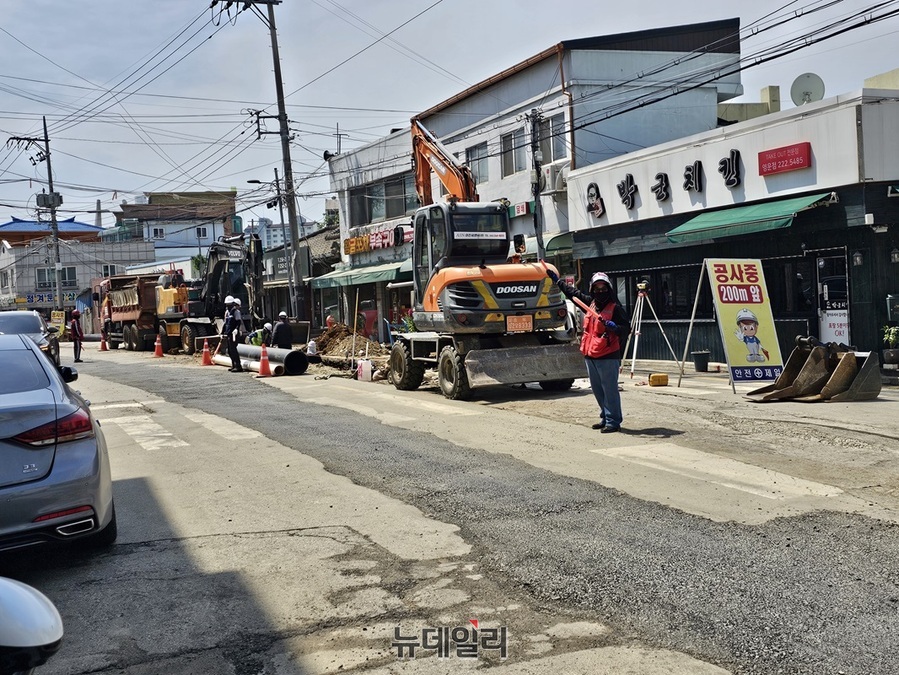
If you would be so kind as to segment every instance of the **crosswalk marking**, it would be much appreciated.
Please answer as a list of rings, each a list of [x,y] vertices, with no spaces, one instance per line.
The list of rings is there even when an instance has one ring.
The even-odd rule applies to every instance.
[[[217,416],[197,411],[190,411],[185,413],[186,418],[227,439],[242,440],[261,437],[261,433],[253,429],[248,428],[230,420]]]
[[[806,480],[741,462],[669,443],[607,448],[594,448],[591,452],[620,459],[651,468],[753,494],[770,500],[781,500],[804,497],[833,497],[843,494],[842,490],[832,486]]]
[[[149,415],[132,415],[104,419],[103,421],[116,424],[137,443],[146,450],[151,451],[166,448],[190,446],[187,442],[177,438],[163,427],[152,420]]]

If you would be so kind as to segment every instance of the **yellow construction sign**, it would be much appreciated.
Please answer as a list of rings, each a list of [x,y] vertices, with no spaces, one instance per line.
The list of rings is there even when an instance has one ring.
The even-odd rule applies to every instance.
[[[775,380],[783,370],[783,362],[778,341],[769,297],[760,260],[742,259],[706,259],[706,267],[713,295],[719,328],[731,376],[733,382],[762,381]]]

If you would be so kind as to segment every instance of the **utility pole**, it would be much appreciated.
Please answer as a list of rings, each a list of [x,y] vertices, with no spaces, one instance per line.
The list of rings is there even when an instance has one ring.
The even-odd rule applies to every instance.
[[[543,239],[542,216],[542,208],[540,194],[540,182],[542,166],[542,152],[540,148],[540,125],[543,117],[537,109],[532,109],[530,116],[531,126],[531,144],[534,174],[532,184],[532,188],[534,199],[534,227],[537,244],[538,259],[542,260],[546,257]]]
[[[31,163],[35,166],[42,161],[47,161],[48,186],[49,192],[36,195],[36,204],[38,208],[48,208],[51,216],[51,227],[55,261],[54,268],[55,283],[54,288],[54,309],[63,310],[60,275],[62,267],[60,258],[58,224],[56,210],[62,203],[61,195],[53,191],[53,180],[46,117],[43,117],[43,138],[23,137],[10,137],[7,142],[8,146],[22,147],[26,150],[33,145],[44,144],[35,157],[31,157]]]
[[[48,204],[50,210],[52,235],[55,252],[55,306],[58,311],[63,309],[61,289],[61,266],[58,224],[56,210],[62,202],[61,196],[54,192],[48,132],[47,128],[46,117],[43,117],[44,148],[47,164],[48,186],[49,191]]]
[[[290,231],[291,253],[288,265],[297,281],[295,285],[295,304],[293,308],[294,314],[299,320],[307,320],[302,281],[302,271],[299,267],[299,231],[294,183],[290,153],[290,134],[288,117],[286,112],[274,9],[274,5],[281,4],[282,0],[241,0],[244,9],[258,5],[267,5],[267,21],[270,32],[277,99],[279,128],[284,176],[284,194],[286,201]],[[231,5],[236,4],[234,0],[228,0],[224,9],[228,9]],[[256,111],[257,124],[262,115]],[[213,7],[218,1],[213,0]]]
[[[293,253],[288,257],[288,242],[285,227],[282,193],[280,187],[280,181],[277,167],[274,169],[276,193],[278,203],[285,257],[288,276],[288,285],[291,307],[297,308],[297,290],[294,281],[294,273],[292,261],[293,257]],[[291,244],[291,250],[294,245]]]
[[[278,110],[278,115],[284,175],[284,193],[286,197],[290,232],[291,254],[288,262],[294,277],[299,282],[295,284],[294,311],[298,320],[306,320],[306,315],[301,271],[298,266],[299,258],[299,237],[292,165],[290,153],[290,137],[289,124],[285,104],[274,10],[274,5],[277,0],[266,1],[271,40]]]

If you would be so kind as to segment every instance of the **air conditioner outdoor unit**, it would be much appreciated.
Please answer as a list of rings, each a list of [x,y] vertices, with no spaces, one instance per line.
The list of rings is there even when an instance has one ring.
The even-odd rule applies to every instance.
[[[569,165],[568,160],[546,165],[542,167],[543,175],[545,180],[543,194],[547,194],[552,195],[554,199],[567,198],[567,178],[569,170]]]

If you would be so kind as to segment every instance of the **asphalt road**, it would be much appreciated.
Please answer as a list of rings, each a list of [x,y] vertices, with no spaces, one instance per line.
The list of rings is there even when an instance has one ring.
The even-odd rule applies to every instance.
[[[135,388],[175,405],[223,419],[260,435],[239,462],[251,466],[261,444],[276,444],[320,463],[326,472],[417,510],[430,520],[457,527],[457,543],[436,557],[445,564],[455,559],[474,562],[491,581],[497,604],[505,598],[534,624],[541,613],[604,627],[554,645],[561,655],[594,648],[666,650],[692,659],[667,672],[701,672],[702,663],[736,673],[889,674],[899,672],[899,534],[893,516],[895,442],[873,428],[844,432],[800,415],[766,413],[753,448],[752,433],[725,422],[744,418],[731,401],[705,407],[702,397],[663,400],[643,390],[626,391],[625,404],[632,433],[600,437],[586,427],[592,404],[587,391],[551,395],[538,390],[505,388],[473,402],[446,402],[431,391],[397,392],[382,385],[299,377],[265,381],[187,363],[154,362],[146,355],[117,354],[104,360],[91,354],[80,371],[91,375],[89,388],[101,391],[103,381]],[[646,460],[653,447],[691,446],[698,452],[729,458],[732,438],[744,439],[756,466],[763,457],[778,457],[771,482],[799,476],[802,494],[772,497],[746,478],[715,482],[679,471],[658,473]],[[877,501],[870,485],[841,486],[819,481],[827,462],[808,460],[821,438],[853,438],[859,454],[872,456],[864,472],[885,465],[890,480],[873,488],[884,500]],[[107,657],[103,665],[47,672],[164,672],[137,658],[144,670],[126,667],[131,657],[123,652]],[[382,581],[398,597],[412,572],[396,560],[393,578]],[[540,650],[518,651],[507,665],[532,663],[537,673]],[[234,657],[234,672],[283,672]],[[379,659],[351,667],[397,672],[381,650]],[[566,665],[567,672],[601,672],[599,662]],[[390,623],[408,617],[400,606],[383,613]],[[663,412],[675,406],[688,410],[676,424]],[[382,521],[385,540],[405,522]],[[474,615],[479,602],[473,597],[461,605]],[[137,536],[131,540],[152,548],[154,538]],[[426,618],[447,619],[445,606]],[[330,630],[352,626],[353,621],[333,622]],[[838,460],[852,465],[851,451]],[[771,503],[771,513],[754,517]]]

